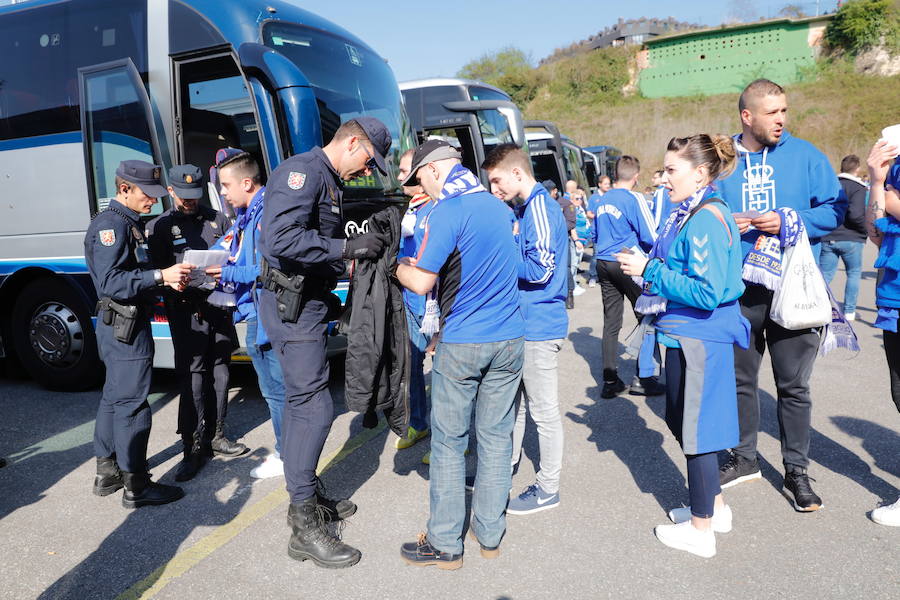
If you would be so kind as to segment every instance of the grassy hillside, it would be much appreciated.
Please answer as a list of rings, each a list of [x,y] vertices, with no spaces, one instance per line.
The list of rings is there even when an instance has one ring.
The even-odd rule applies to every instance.
[[[637,95],[626,98],[619,91],[623,82],[620,69],[615,77],[609,75],[612,64],[628,59],[620,52],[611,56],[599,51],[587,55],[562,60],[535,70],[540,84],[524,107],[526,118],[551,120],[557,123],[561,131],[585,146],[603,144],[614,146],[641,159],[645,176],[661,165],[665,145],[671,137],[703,132],[712,133],[736,133],[740,128],[737,106],[737,94],[665,99],[646,99]],[[824,151],[836,168],[843,156],[853,152],[864,158],[883,127],[900,122],[900,75],[888,78],[856,74],[848,62],[820,62],[800,83],[787,87],[789,111],[788,129],[794,135],[809,140]]]

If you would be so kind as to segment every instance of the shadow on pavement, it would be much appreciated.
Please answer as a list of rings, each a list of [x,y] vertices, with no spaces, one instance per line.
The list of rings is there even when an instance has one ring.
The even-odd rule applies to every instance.
[[[593,385],[584,391],[592,403],[577,404],[580,414],[569,411],[566,416],[575,422],[586,426],[591,431],[588,440],[595,443],[599,452],[612,451],[630,471],[635,483],[642,492],[651,494],[663,509],[668,510],[686,498],[686,482],[680,470],[663,448],[664,435],[647,426],[647,422],[638,413],[635,397],[621,396],[610,399],[602,399],[600,385]],[[601,342],[592,334],[592,329],[583,327],[568,334],[574,350],[588,362],[594,382],[602,382],[602,366],[595,348]],[[647,403],[658,416],[664,409],[664,398],[647,398]]]
[[[868,420],[845,416],[835,416],[830,418],[834,424],[847,434],[860,439],[864,450],[869,454],[878,468],[900,477],[900,435],[888,428]],[[891,484],[873,473],[866,461],[859,460],[859,464],[855,465],[846,472],[839,471],[885,501],[894,501],[897,496],[898,490]]]

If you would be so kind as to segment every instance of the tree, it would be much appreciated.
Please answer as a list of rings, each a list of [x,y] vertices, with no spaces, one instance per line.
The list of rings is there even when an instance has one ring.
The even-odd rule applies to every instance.
[[[492,52],[486,53],[480,57],[465,64],[457,73],[457,77],[480,80],[495,85],[503,76],[515,75],[522,71],[532,69],[530,58],[520,49],[511,46]]]
[[[828,44],[834,48],[842,48],[854,54],[878,44],[883,40],[892,50],[896,50],[900,44],[900,11],[895,0],[852,0],[843,4],[827,27],[825,37]]]
[[[745,23],[754,21],[760,13],[755,0],[729,0],[729,6],[727,16],[727,23]]]

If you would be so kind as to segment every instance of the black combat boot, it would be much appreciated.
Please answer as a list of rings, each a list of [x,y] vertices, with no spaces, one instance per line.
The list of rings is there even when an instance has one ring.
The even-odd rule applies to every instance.
[[[122,506],[130,509],[153,505],[161,505],[180,500],[184,495],[183,490],[179,487],[162,484],[151,481],[149,473],[134,473],[122,472],[125,489],[122,499]]]
[[[316,496],[315,496],[317,504],[327,510],[325,516],[326,520],[334,521],[347,519],[357,511],[357,505],[348,499],[333,499],[326,496],[326,490],[320,478],[317,482]],[[287,520],[288,527],[293,525],[293,516],[297,505],[291,504],[288,509]]]
[[[233,442],[226,438],[224,434],[224,421],[217,421],[216,425],[215,434],[210,443],[213,453],[217,455],[232,457],[239,456],[248,451],[247,446],[242,443],[237,442]]]
[[[201,450],[200,433],[196,433],[191,437],[183,437],[182,440],[184,448],[184,457],[177,467],[175,475],[175,480],[179,482],[188,481],[195,477],[204,464],[204,457]]]
[[[97,457],[96,475],[93,487],[93,494],[99,496],[107,496],[117,491],[123,487],[123,477],[114,457],[107,457],[105,458]]]
[[[327,568],[343,568],[355,565],[361,558],[360,551],[342,542],[326,529],[326,517],[327,509],[317,504],[316,497],[312,496],[304,501],[291,504],[289,508],[293,532],[289,542],[288,555],[295,560],[304,561],[309,559],[319,566]]]

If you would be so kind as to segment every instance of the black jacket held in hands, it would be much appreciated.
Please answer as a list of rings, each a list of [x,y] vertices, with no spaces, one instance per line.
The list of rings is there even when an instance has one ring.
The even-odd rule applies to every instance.
[[[348,342],[345,366],[345,398],[348,409],[365,414],[363,426],[374,429],[378,422],[376,411],[383,411],[392,431],[401,436],[405,434],[409,420],[409,340],[402,287],[393,274],[401,237],[402,206],[391,206],[373,215],[368,221],[369,230],[381,233],[388,241],[380,258],[374,261],[366,260],[357,261],[352,274],[346,309],[338,330],[347,336]]]

